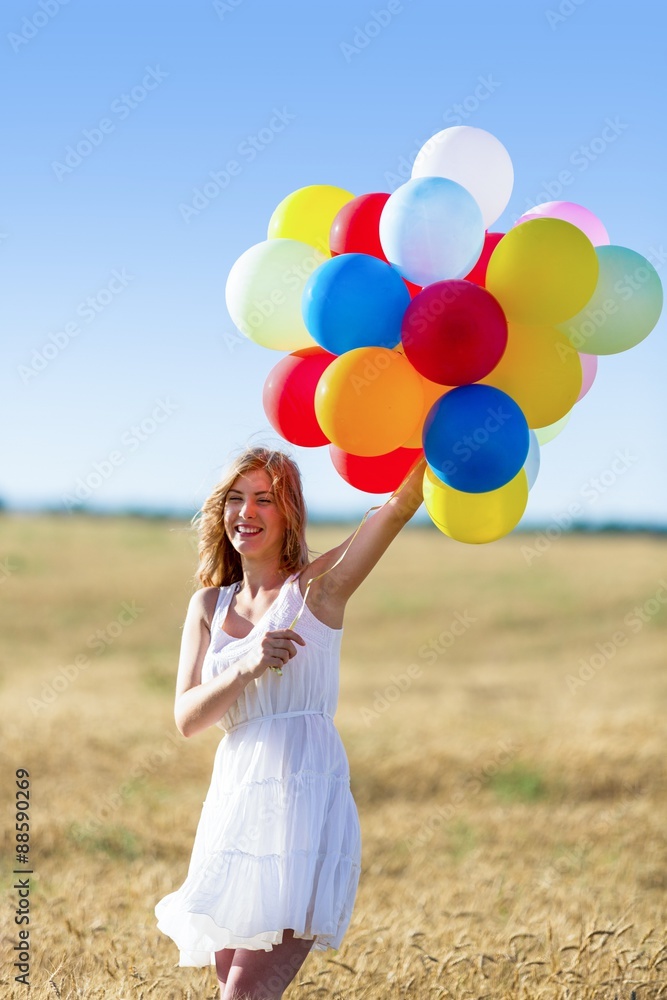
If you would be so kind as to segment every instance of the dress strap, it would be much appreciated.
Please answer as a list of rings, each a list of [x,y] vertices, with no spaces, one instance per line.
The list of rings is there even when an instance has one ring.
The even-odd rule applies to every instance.
[[[214,633],[217,624],[221,616],[226,610],[229,604],[234,588],[234,584],[220,587],[210,627],[211,634]]]

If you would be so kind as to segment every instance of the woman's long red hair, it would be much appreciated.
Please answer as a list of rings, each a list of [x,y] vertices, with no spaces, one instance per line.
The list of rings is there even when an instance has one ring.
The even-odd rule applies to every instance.
[[[309,564],[309,553],[305,536],[307,513],[302,490],[301,476],[297,464],[285,453],[262,446],[247,448],[232,462],[224,477],[215,487],[193,519],[198,535],[199,566],[194,577],[198,587],[225,586],[240,580],[243,576],[241,558],[226,535],[223,515],[227,494],[238,477],[256,469],[262,469],[269,475],[277,505],[286,520],[280,567],[287,575],[302,569]]]

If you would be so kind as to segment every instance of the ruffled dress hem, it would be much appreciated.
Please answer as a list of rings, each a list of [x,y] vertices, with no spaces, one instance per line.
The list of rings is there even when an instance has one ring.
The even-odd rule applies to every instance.
[[[273,947],[282,943],[284,930],[264,930],[251,936],[242,936],[228,928],[219,926],[210,914],[198,912],[184,912],[181,908],[173,914],[169,914],[169,897],[165,897],[163,906],[156,907],[156,914],[161,913],[157,922],[157,928],[179,944],[179,967],[207,967],[215,964],[215,953],[225,948],[272,951]],[[346,907],[336,927],[314,933],[307,933],[303,921],[291,920],[294,937],[312,941],[312,951],[338,950],[348,928],[352,914],[352,907]]]
[[[222,851],[210,856],[206,864],[188,876],[181,888],[160,900],[155,908],[158,929],[169,936],[178,946],[180,954],[179,966],[205,966],[215,963],[215,952],[225,948],[240,948],[269,951],[282,941],[283,929],[293,929],[295,937],[314,941],[313,950],[338,949],[351,920],[352,910],[348,900],[354,900],[360,875],[360,866],[355,858],[340,854],[293,851],[287,856],[273,855],[257,858],[240,851]],[[267,888],[263,903],[264,917],[248,909],[249,899],[242,889],[243,884],[254,883],[250,872],[258,865],[266,869],[263,881]],[[304,904],[300,887],[301,879],[318,882],[318,890],[308,906]],[[234,920],[235,930],[217,923],[216,912]],[[291,899],[285,899],[279,887],[292,884]],[[266,925],[266,910],[271,911],[272,928]],[[339,913],[334,901],[337,897],[344,901]],[[227,885],[228,893],[220,892],[220,885]]]

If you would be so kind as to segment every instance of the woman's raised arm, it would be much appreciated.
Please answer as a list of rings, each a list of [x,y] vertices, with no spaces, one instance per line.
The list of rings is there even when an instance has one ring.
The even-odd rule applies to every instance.
[[[418,509],[423,501],[422,483],[427,460],[422,456],[411,469],[400,490],[361,525],[356,534],[350,535],[344,542],[318,557],[301,574],[306,585],[311,579],[308,604],[315,609],[327,607],[329,613],[343,610],[348,599],[370,572],[393,540]],[[320,579],[314,578],[327,571]]]

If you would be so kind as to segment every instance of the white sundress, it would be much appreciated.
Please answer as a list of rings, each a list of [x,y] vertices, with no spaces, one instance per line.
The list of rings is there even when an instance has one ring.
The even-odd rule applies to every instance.
[[[284,929],[293,928],[295,937],[313,940],[313,950],[337,949],[350,923],[360,875],[361,835],[357,807],[351,792],[348,758],[333,719],[338,704],[340,647],[343,630],[326,627],[304,603],[295,573],[286,580],[276,600],[245,638],[235,640],[221,628],[236,585],[221,587],[211,625],[211,642],[203,663],[201,680],[204,684],[252,649],[267,629],[287,628],[302,610],[294,629],[307,642],[283,668],[283,677],[270,670],[250,683],[216,725],[227,731],[216,750],[211,781],[196,832],[187,877],[179,889],[163,897],[154,907],[159,929],[174,940],[180,951],[179,967],[215,965],[215,952],[224,948],[269,949],[282,942]]]

